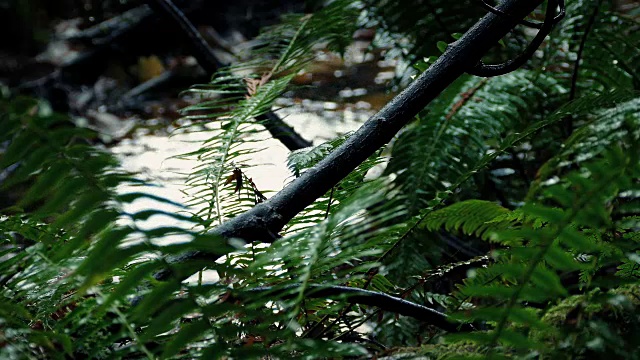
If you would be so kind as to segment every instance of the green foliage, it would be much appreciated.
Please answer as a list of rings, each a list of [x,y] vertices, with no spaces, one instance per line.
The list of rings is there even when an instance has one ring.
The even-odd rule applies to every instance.
[[[573,334],[571,339],[567,338],[567,346],[556,349],[551,349],[551,356],[579,357],[588,357],[600,353],[606,353],[621,358],[637,359],[637,322],[634,318],[638,303],[638,290],[637,285],[626,285],[605,293],[597,289],[587,293],[568,297],[551,308],[542,318],[542,322],[558,328],[562,331],[555,334],[540,332],[532,332],[532,336],[540,341],[559,341],[568,334]],[[569,328],[571,327],[582,329],[578,332]]]
[[[429,213],[422,221],[421,226],[427,227],[431,231],[438,230],[444,226],[445,230],[449,232],[460,230],[467,235],[474,235],[486,239],[495,231],[501,227],[508,224],[508,210],[494,203],[481,200],[470,200],[459,202],[445,208]]]
[[[238,202],[234,184],[226,180],[238,166],[247,167],[252,165],[252,155],[257,151],[263,130],[258,125],[262,120],[255,119],[270,111],[276,98],[285,92],[292,77],[312,59],[314,46],[323,43],[330,49],[342,52],[352,40],[352,34],[357,28],[358,9],[349,1],[335,1],[314,14],[285,16],[281,24],[265,29],[257,39],[255,47],[248,50],[246,62],[220,70],[209,84],[193,87],[190,92],[208,99],[196,105],[184,109],[187,118],[194,120],[194,124],[189,131],[204,132],[207,138],[199,150],[180,156],[184,158],[194,158],[202,163],[188,178],[187,184],[193,197],[191,205],[199,209],[198,214],[218,225],[228,218],[243,212],[255,205],[255,197],[251,194],[242,194]],[[202,125],[202,120],[211,118],[209,114],[215,115],[215,121]]]
[[[322,197],[317,200],[294,218],[288,225],[288,230],[293,230],[303,228],[312,225],[326,218],[329,214],[338,210],[342,207],[342,203],[352,195],[358,189],[366,184],[370,181],[366,176],[369,171],[375,166],[384,160],[379,154],[372,156],[366,160]],[[343,143],[351,134],[346,134],[335,139],[311,148],[302,149],[292,152],[288,158],[288,166],[296,178],[305,170],[312,167],[320,161],[327,155]],[[401,194],[396,194],[397,198],[391,199],[391,197],[385,201],[401,202]]]
[[[2,323],[10,346],[2,348],[4,356],[62,356],[62,349],[69,356],[116,357],[229,356],[288,355],[319,348],[316,341],[296,337],[296,331],[318,317],[300,318],[297,313],[319,308],[319,315],[331,308],[334,300],[307,301],[304,296],[311,283],[342,283],[347,276],[354,282],[376,263],[365,260],[380,254],[399,225],[392,222],[403,211],[396,205],[384,205],[385,198],[394,196],[392,191],[379,191],[391,186],[378,181],[358,190],[324,221],[306,232],[294,235],[269,248],[233,248],[226,242],[198,230],[203,222],[194,217],[182,215],[178,203],[176,213],[157,210],[145,210],[134,213],[124,211],[125,205],[144,197],[159,202],[170,203],[162,198],[140,192],[118,193],[114,189],[127,183],[143,187],[143,183],[115,168],[113,156],[97,150],[86,142],[87,131],[76,128],[63,117],[49,115],[34,102],[16,99],[7,113],[6,138],[12,141],[1,160],[15,166],[3,189],[15,189],[18,184],[32,180],[25,194],[17,204],[7,208],[1,223],[3,247],[2,270]],[[214,270],[225,279],[241,279],[231,292],[224,282],[182,284],[181,279],[204,267]],[[169,263],[171,258],[195,250],[216,256],[228,254],[227,261],[217,264],[202,258],[176,264]],[[323,356],[363,354],[364,349],[323,341]],[[178,221],[180,226],[159,226],[148,229],[140,226],[140,222],[158,216]],[[27,152],[18,156],[19,147],[35,150],[44,138],[54,148],[31,157]],[[24,207],[41,199],[32,194],[50,194],[56,202],[45,201],[27,212]],[[153,279],[154,272],[167,269],[175,276],[161,283]],[[68,190],[59,176],[58,163],[65,165],[64,179],[74,180],[74,188]],[[246,349],[239,342],[257,340],[265,345]],[[225,301],[227,297],[252,300],[247,306]],[[103,195],[93,202],[85,200],[83,194],[92,192]],[[43,133],[41,124],[57,124],[58,128],[49,127]],[[117,343],[134,343],[134,347],[120,347]],[[255,290],[274,285],[264,294]],[[72,196],[61,197],[65,192],[75,191]],[[349,263],[340,273],[334,269]]]
[[[637,73],[640,44],[632,11],[620,15],[616,4],[600,1],[570,1],[567,19],[552,33],[545,48],[523,69],[491,80],[462,76],[395,138],[385,174],[376,180],[366,174],[382,160],[383,148],[286,225],[281,238],[270,245],[218,238],[208,231],[262,200],[253,192],[238,192],[231,176],[242,176],[262,135],[257,117],[271,110],[275,99],[288,90],[291,77],[312,59],[314,47],[322,43],[339,52],[350,43],[356,24],[379,24],[380,35],[395,39],[411,61],[437,53],[437,42],[451,42],[450,34],[464,31],[483,12],[471,2],[421,2],[408,7],[403,1],[334,1],[312,14],[286,16],[282,24],[265,30],[242,63],[221,71],[210,83],[189,90],[204,97],[203,102],[184,111],[194,123],[188,131],[201,131],[205,138],[199,150],[183,156],[202,161],[185,182],[197,214],[150,192],[152,186],[121,170],[114,157],[93,144],[94,133],[74,126],[65,116],[51,113],[45,104],[19,97],[1,99],[0,141],[0,358],[307,358],[372,357],[387,354],[441,358],[637,358],[639,319],[637,313],[640,254],[640,108]],[[472,322],[477,330],[448,334],[429,323],[340,296],[317,296],[334,285],[374,290],[446,312],[454,320]],[[344,142],[348,135],[290,154],[287,164],[296,178]],[[515,31],[490,58],[509,55],[528,34]],[[130,211],[131,203],[143,200],[173,208]],[[195,250],[201,256],[175,262]],[[162,282],[155,278],[159,271],[170,275]],[[143,223],[150,218],[163,219],[150,226]]]
[[[460,290],[461,296],[488,300],[505,304],[502,308],[483,307],[466,314],[470,319],[490,321],[496,324],[495,328],[480,337],[474,336],[466,338],[492,347],[498,344],[515,349],[544,351],[545,344],[532,341],[513,331],[521,326],[552,333],[556,330],[543,324],[531,310],[522,305],[536,303],[545,304],[567,296],[569,292],[559,275],[563,273],[604,266],[595,259],[605,255],[608,264],[618,263],[625,254],[619,253],[617,259],[594,239],[605,237],[615,223],[606,208],[609,201],[620,193],[626,191],[634,179],[640,177],[640,165],[637,154],[624,153],[621,148],[614,148],[610,151],[604,152],[598,159],[584,165],[586,171],[571,171],[561,181],[544,189],[544,199],[553,206],[530,203],[521,208],[522,212],[542,220],[544,225],[538,229],[528,223],[517,228],[497,231],[493,239],[501,243],[504,239],[511,246],[507,252],[496,254],[497,262],[486,269],[478,270],[475,277],[469,279]],[[599,281],[595,273],[587,282],[579,281],[577,288],[588,288]],[[588,254],[596,260],[583,265],[574,257],[579,254]],[[627,241],[618,241],[615,245],[621,248],[633,249],[638,246]],[[519,239],[520,245],[513,245],[513,239]],[[639,139],[630,139],[631,145]],[[575,189],[580,189],[580,195],[576,194]],[[575,256],[567,256],[567,252]]]
[[[452,180],[464,175],[480,161],[486,153],[501,147],[502,138],[511,133],[518,133],[534,122],[543,121],[544,109],[554,105],[548,95],[555,96],[563,91],[552,78],[524,71],[518,71],[507,75],[487,80],[473,77],[466,81],[462,78],[447,90],[449,95],[431,105],[419,119],[401,134],[394,145],[392,157],[387,172],[398,172],[398,181],[407,193],[409,211],[415,212],[425,207],[436,194],[449,188]]]
[[[478,1],[466,0],[453,2],[440,0],[419,2],[408,0],[395,1],[385,0],[364,0],[366,12],[365,26],[378,29],[373,45],[383,47],[393,44],[388,56],[404,60],[397,70],[399,75],[412,74],[410,65],[414,65],[423,58],[440,55],[448,43],[455,41],[460,34],[465,32],[481,17],[487,14]],[[520,29],[507,36],[510,41],[500,41],[511,45],[507,47],[496,48],[488,57],[494,60],[515,55],[525,38]]]
[[[545,64],[567,88],[576,87],[577,94],[584,94],[624,88],[640,89],[639,67],[640,51],[638,47],[640,36],[636,30],[637,21],[628,15],[613,11],[614,4],[610,1],[596,0],[569,1],[567,11],[567,18],[562,21],[551,38],[551,43],[545,55],[549,60]],[[576,79],[574,80],[576,66],[578,70]]]

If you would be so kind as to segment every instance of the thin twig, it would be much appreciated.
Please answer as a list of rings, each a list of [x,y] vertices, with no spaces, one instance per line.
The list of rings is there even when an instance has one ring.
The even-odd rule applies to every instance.
[[[330,212],[331,206],[331,201],[332,203],[335,187],[332,187],[331,190],[330,195],[328,201],[328,203],[325,215],[325,219],[328,218]]]
[[[200,65],[207,73],[212,74],[221,68],[228,65],[218,58],[213,50],[179,8],[174,5],[171,0],[150,0],[149,3],[152,8],[163,13],[174,21],[180,28],[191,46],[195,57]],[[288,125],[277,115],[271,111],[255,117],[270,133],[273,137],[277,139],[291,151],[311,146],[312,144],[297,133],[293,128]]]
[[[156,11],[169,17],[181,28],[183,33],[189,41],[189,43],[194,51],[194,56],[202,68],[209,73],[213,73],[225,65],[215,54],[213,50],[179,8],[174,5],[172,1],[168,0],[150,0],[149,5]]]
[[[587,39],[592,27],[599,12],[600,7],[602,3],[602,0],[599,0],[595,7],[593,12],[587,24],[581,39],[577,53],[575,64],[573,71],[569,99],[570,101],[575,99],[577,86],[577,81],[579,73],[580,64],[583,54]]]
[[[481,61],[468,71],[468,73],[477,76],[490,77],[503,75],[516,70],[522,66],[531,58],[547,36],[551,31],[553,27],[557,22],[555,18],[556,9],[559,3],[563,5],[562,0],[549,0],[548,2],[544,21],[535,37],[523,52],[516,57],[501,64],[489,65],[485,64]],[[563,8],[561,5],[561,13],[563,12]],[[509,16],[510,20],[513,17]]]

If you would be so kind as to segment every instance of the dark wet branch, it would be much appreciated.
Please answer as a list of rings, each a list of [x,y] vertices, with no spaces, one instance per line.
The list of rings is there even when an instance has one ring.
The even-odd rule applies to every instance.
[[[192,49],[194,56],[200,65],[207,73],[212,74],[222,67],[227,65],[217,57],[214,51],[204,39],[193,25],[186,17],[179,8],[174,5],[171,0],[152,0],[148,3],[153,9],[170,18],[181,30]],[[311,146],[312,144],[297,133],[277,115],[271,111],[257,117],[257,118],[265,127],[275,139],[277,139],[291,151]]]
[[[267,112],[267,113],[260,115],[256,118],[269,132],[274,138],[279,140],[285,147],[292,151],[312,146],[311,142],[305,139],[300,135],[291,127],[282,120],[278,115],[271,111]]]
[[[470,324],[466,323],[452,322],[447,315],[443,313],[425,306],[383,293],[351,287],[340,286],[310,285],[308,290],[304,293],[306,298],[336,298],[343,299],[352,303],[376,307],[382,310],[406,316],[411,317],[450,332],[473,331],[474,327]],[[292,286],[276,289],[269,287],[256,288],[250,291],[250,293],[258,293],[280,298],[284,300],[298,296],[298,294],[281,294],[296,287],[296,285],[290,285]]]
[[[483,0],[478,0],[483,8],[497,15],[506,17],[510,17],[516,20],[519,20],[519,24],[521,24],[533,28],[538,29],[542,29],[543,26],[545,26],[544,22],[540,23],[532,22],[525,19],[520,20],[508,13],[504,12],[499,9],[492,6]],[[565,4],[564,0],[558,0],[556,4],[560,6],[560,11],[553,19],[553,24],[557,23],[564,18],[566,11]]]
[[[487,77],[499,76],[514,71],[524,65],[527,61],[531,59],[536,51],[550,32],[557,21],[561,19],[560,14],[556,19],[555,14],[558,3],[563,1],[553,0],[549,0],[548,3],[544,21],[535,37],[523,52],[515,58],[501,64],[491,65],[484,64],[480,61],[476,66],[471,69],[468,73],[476,76]],[[562,10],[563,3],[561,6],[561,14],[564,14],[564,10]],[[503,16],[504,13],[500,13],[499,16]]]

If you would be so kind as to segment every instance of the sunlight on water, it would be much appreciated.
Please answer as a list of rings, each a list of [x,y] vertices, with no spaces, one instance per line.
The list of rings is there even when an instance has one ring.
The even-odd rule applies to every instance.
[[[303,137],[318,145],[345,133],[354,131],[388,101],[393,95],[386,92],[384,86],[366,89],[357,84],[382,77],[386,81],[390,79],[389,70],[394,65],[388,61],[380,61],[380,57],[365,56],[365,45],[352,47],[346,59],[340,59],[332,55],[324,54],[311,66],[310,73],[302,73],[294,82],[299,88],[278,99],[274,105],[274,110]],[[176,156],[197,150],[211,134],[182,132],[170,126],[168,130],[154,133],[144,128],[139,129],[132,138],[124,139],[110,149],[120,160],[124,169],[136,173],[141,178],[154,185],[143,188],[121,187],[120,192],[142,191],[174,201],[176,205],[162,203],[146,198],[140,198],[126,206],[125,211],[132,213],[148,209],[162,210],[171,213],[195,213],[200,210],[177,204],[186,204],[190,199],[186,192],[185,182],[187,177],[200,162],[193,160],[178,159]],[[241,148],[251,150],[249,161],[241,166],[242,170],[265,196],[270,197],[295,178],[285,165],[289,151],[278,140],[272,139],[267,131],[259,131],[244,140],[261,140],[257,142],[247,141]],[[167,216],[153,216],[147,220],[136,222],[136,226],[143,228],[162,226],[193,227],[191,223],[182,222]],[[215,271],[205,271],[202,279],[206,282],[218,281],[218,276]],[[186,239],[166,237],[163,242],[182,242]],[[198,273],[187,281],[193,283],[198,281]],[[256,126],[257,131],[264,129]],[[177,124],[185,122],[180,119]]]

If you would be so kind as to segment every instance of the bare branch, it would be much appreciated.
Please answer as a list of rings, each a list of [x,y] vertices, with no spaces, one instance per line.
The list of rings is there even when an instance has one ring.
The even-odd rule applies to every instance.
[[[226,65],[218,58],[213,50],[182,12],[179,8],[174,5],[171,0],[153,0],[148,2],[155,10],[161,12],[173,20],[180,28],[189,42],[195,57],[200,65],[207,73],[212,74]],[[275,139],[277,139],[291,151],[311,146],[312,144],[297,133],[278,116],[270,111],[265,114],[258,116],[256,120],[260,121]]]
[[[378,307],[382,310],[395,313],[414,318],[429,324],[450,332],[471,331],[475,330],[473,325],[466,323],[458,323],[450,321],[448,316],[443,313],[425,306],[383,293],[344,286],[309,285],[309,290],[305,293],[305,297],[310,298],[340,298],[348,301],[352,303]],[[290,289],[296,288],[296,284],[287,287],[275,289],[270,287],[264,287],[253,289],[249,292],[265,293],[272,297],[277,296]],[[293,294],[281,295],[283,299],[293,298],[299,294]]]

